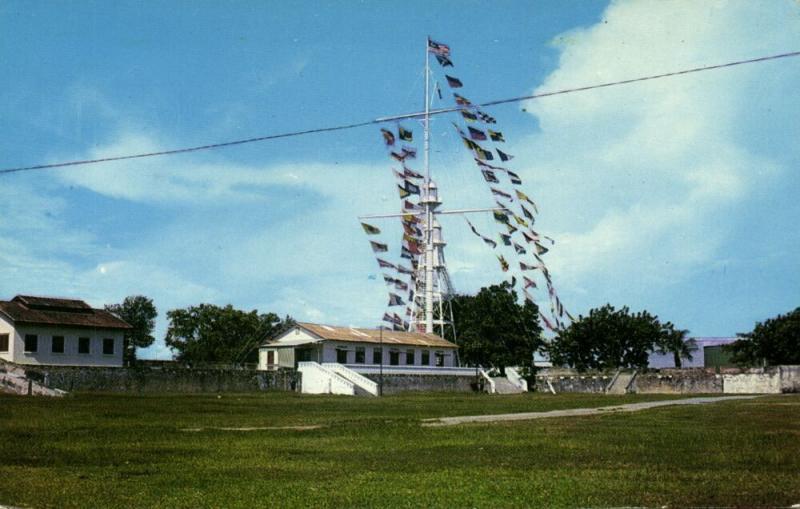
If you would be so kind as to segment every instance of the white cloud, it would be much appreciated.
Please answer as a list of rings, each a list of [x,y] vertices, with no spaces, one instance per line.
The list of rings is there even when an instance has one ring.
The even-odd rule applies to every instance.
[[[555,224],[559,243],[550,256],[557,273],[576,290],[580,281],[600,274],[621,282],[628,278],[663,283],[682,279],[714,259],[732,221],[728,210],[745,197],[749,189],[760,184],[758,176],[780,174],[781,166],[742,137],[742,118],[753,111],[749,100],[754,88],[769,75],[771,83],[798,79],[798,73],[776,63],[764,63],[564,95],[530,102],[527,110],[538,119],[541,131],[530,138],[519,151],[544,207],[543,223]],[[784,52],[793,49],[800,34],[800,19],[796,5],[772,3],[769,9],[762,4],[746,2],[613,1],[598,24],[567,33],[558,66],[535,91],[540,92],[630,78]],[[783,96],[772,99],[777,109],[786,100]],[[775,87],[766,87],[759,92],[775,93]]]

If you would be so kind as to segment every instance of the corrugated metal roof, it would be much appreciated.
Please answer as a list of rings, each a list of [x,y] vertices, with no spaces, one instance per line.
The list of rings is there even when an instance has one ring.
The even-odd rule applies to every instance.
[[[0,301],[0,312],[16,324],[48,325],[55,326],[101,328],[109,329],[131,329],[130,325],[105,310],[93,308],[83,301],[79,300],[57,298],[26,296],[18,296],[10,301]]]
[[[442,338],[435,334],[382,330],[375,329],[344,327],[300,322],[295,325],[323,339],[348,342],[371,343],[378,343],[382,342],[387,345],[423,346],[441,348],[459,348],[455,344]]]

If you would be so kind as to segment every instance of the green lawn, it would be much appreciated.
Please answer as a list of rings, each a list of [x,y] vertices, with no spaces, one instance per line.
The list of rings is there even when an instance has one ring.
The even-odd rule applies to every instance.
[[[434,394],[393,396],[382,398],[320,397],[275,393],[251,395],[189,395],[152,396],[76,395],[61,399],[38,399],[0,395],[0,504],[36,507],[205,507],[306,506],[337,507],[366,506],[512,507],[641,506],[773,506],[800,503],[800,396],[777,396],[696,406],[670,407],[623,414],[437,428],[420,428],[419,418],[595,406],[665,398],[660,396],[532,395],[505,396]],[[314,430],[184,431],[188,428],[282,426],[324,425]]]

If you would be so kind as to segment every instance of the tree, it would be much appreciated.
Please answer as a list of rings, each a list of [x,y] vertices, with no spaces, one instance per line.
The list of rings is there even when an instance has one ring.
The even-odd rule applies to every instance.
[[[757,323],[751,332],[738,334],[739,339],[725,348],[732,353],[732,361],[743,366],[760,364],[775,365],[788,364],[793,365],[800,364],[800,306],[793,311]]]
[[[157,311],[152,299],[139,295],[126,297],[121,304],[106,305],[105,309],[126,322],[133,327],[124,334],[123,360],[129,364],[136,361],[136,348],[144,348],[152,345],[155,339],[153,333]]]
[[[176,354],[176,359],[183,362],[192,363],[208,362],[223,363],[256,362],[257,358],[257,347],[266,340],[281,332],[294,321],[288,316],[282,321],[275,313],[260,314],[255,310],[247,312],[236,309],[229,305],[224,307],[208,304],[201,304],[196,306],[168,311],[167,316],[169,322],[165,342]]]
[[[682,359],[693,360],[693,354],[698,348],[694,339],[689,339],[688,336],[689,331],[684,329],[672,329],[671,324],[667,323],[669,329],[664,334],[656,349],[657,353],[664,355],[668,353],[673,353],[674,364],[676,368],[682,368]]]
[[[618,310],[608,304],[602,307],[590,310],[588,317],[581,316],[552,340],[549,349],[552,361],[556,364],[566,364],[574,367],[581,371],[589,369],[604,369],[625,367],[642,369],[647,367],[649,354],[654,350],[659,349],[683,355],[685,346],[677,344],[685,337],[685,331],[676,331],[671,323],[661,323],[656,316],[644,311],[631,314],[628,306]]]
[[[533,368],[533,353],[543,345],[542,331],[538,321],[538,307],[527,300],[523,306],[517,302],[517,294],[511,288],[508,282],[483,288],[475,295],[457,295],[452,300],[452,304],[455,328],[458,335],[459,353],[463,363],[503,369],[508,366],[516,366]]]

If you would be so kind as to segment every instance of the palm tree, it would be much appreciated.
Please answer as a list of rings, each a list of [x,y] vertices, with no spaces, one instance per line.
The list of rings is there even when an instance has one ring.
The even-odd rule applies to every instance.
[[[664,331],[664,336],[661,343],[659,344],[657,352],[663,355],[669,353],[673,353],[674,363],[676,368],[682,368],[682,359],[693,360],[692,352],[696,352],[698,348],[694,339],[688,337],[689,330],[674,329],[670,326],[669,329]]]

